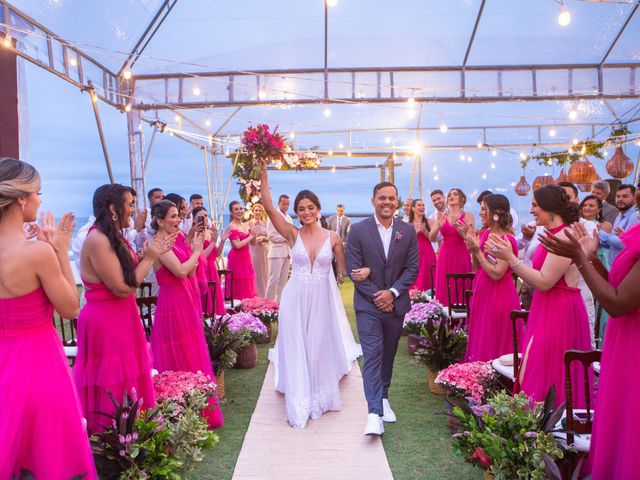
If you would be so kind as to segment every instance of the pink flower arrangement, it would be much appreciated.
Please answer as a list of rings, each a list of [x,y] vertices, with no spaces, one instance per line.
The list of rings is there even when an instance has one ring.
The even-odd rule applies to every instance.
[[[320,159],[316,153],[308,151],[293,152],[288,148],[282,160],[275,160],[274,165],[277,169],[286,170],[295,170],[299,171],[305,169],[317,169],[320,165]]]
[[[283,136],[277,133],[277,126],[272,134],[267,124],[260,124],[255,127],[250,126],[244,133],[241,142],[248,154],[256,160],[256,165],[267,161],[284,160],[284,156],[286,144]]]
[[[269,299],[258,297],[257,296],[252,298],[244,299],[242,303],[242,310],[247,313],[259,318],[265,324],[276,322],[278,321],[279,303]]]
[[[460,397],[470,397],[471,401],[477,404],[484,402],[488,394],[493,392],[497,385],[498,380],[494,370],[489,362],[472,362],[468,363],[456,363],[442,370],[436,378],[435,383],[441,385],[450,395]]]
[[[239,335],[244,336],[247,341],[252,342],[268,334],[267,328],[263,322],[260,319],[253,315],[245,312],[240,312],[230,316],[227,323],[227,327],[230,332],[239,334]]]
[[[174,401],[181,405],[183,404],[184,400],[193,394],[195,390],[200,390],[207,398],[215,398],[217,395],[217,385],[212,381],[210,377],[199,371],[196,373],[185,371],[165,371],[153,377],[154,388],[158,403],[170,401]]]

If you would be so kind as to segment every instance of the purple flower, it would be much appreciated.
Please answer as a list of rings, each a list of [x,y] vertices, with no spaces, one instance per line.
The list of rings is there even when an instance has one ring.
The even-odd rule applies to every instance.
[[[402,233],[398,231],[399,232],[396,232],[394,239],[397,242],[399,242],[403,237]]]
[[[123,457],[125,456],[125,450],[120,450],[119,453],[120,456]]]
[[[119,443],[124,444],[125,442],[125,437],[123,435],[119,435],[118,438]]]
[[[533,431],[529,431],[524,434],[525,438],[537,438],[538,434],[538,432]]]

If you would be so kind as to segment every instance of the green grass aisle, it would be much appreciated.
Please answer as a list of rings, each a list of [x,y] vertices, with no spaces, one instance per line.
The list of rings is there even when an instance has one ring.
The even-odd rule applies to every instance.
[[[383,437],[383,443],[391,469],[396,480],[423,479],[446,480],[454,478],[458,480],[474,480],[482,478],[482,473],[454,455],[451,445],[449,432],[446,426],[446,418],[439,413],[443,411],[442,397],[435,396],[428,391],[425,368],[417,363],[406,351],[406,338],[402,337],[395,363],[393,382],[390,399],[399,419],[398,424],[385,424],[386,433]],[[226,480],[231,478],[239,452],[261,389],[267,366],[267,355],[268,345],[260,345],[259,350],[259,362],[256,368],[248,370],[228,370],[225,375],[225,387],[227,398],[222,407],[226,425],[217,432],[220,438],[219,444],[205,453],[205,459],[186,477],[190,479]],[[353,331],[357,335],[352,301],[353,297],[353,284],[346,281],[340,290]]]

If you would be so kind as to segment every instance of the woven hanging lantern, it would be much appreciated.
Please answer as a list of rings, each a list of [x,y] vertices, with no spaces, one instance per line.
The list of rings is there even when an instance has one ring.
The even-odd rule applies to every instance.
[[[555,184],[559,184],[560,182],[564,182],[568,181],[568,177],[566,173],[565,168],[562,168],[562,169],[559,176],[555,179]]]
[[[606,162],[606,171],[614,178],[622,179],[630,175],[634,167],[633,161],[624,153],[622,146],[617,146],[614,155]]]
[[[538,189],[544,186],[549,185],[553,185],[554,181],[553,177],[547,174],[548,175],[542,175],[535,178],[533,184],[533,190],[534,192]]]
[[[526,196],[530,193],[531,187],[527,182],[523,174],[520,178],[519,182],[515,185],[514,189],[516,194],[519,196]]]
[[[592,184],[576,184],[577,187],[579,191],[584,192],[590,192],[592,187]]]
[[[596,171],[594,166],[590,161],[583,157],[583,159],[574,163],[570,168],[568,173],[568,177],[569,181],[575,184],[591,184],[595,181],[596,175]]]

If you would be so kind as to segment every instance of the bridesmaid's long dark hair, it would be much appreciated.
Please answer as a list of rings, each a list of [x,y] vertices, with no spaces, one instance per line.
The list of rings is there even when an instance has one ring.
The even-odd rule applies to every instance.
[[[418,198],[419,199],[414,199],[411,204],[409,215],[409,221],[412,225],[414,221],[414,214],[413,209],[416,204],[418,201],[422,201],[422,199]],[[430,232],[430,226],[425,214],[422,217],[422,223],[426,226],[426,230]]]
[[[109,208],[112,204],[119,219],[123,218],[124,212],[125,194],[133,192],[131,188],[118,184],[113,184],[108,189],[106,193],[106,200],[104,204],[96,214],[95,226],[108,238],[111,247],[115,252],[122,269],[125,283],[130,286],[135,287],[139,286],[135,277],[135,267],[133,258],[127,242],[113,220],[113,214]]]

